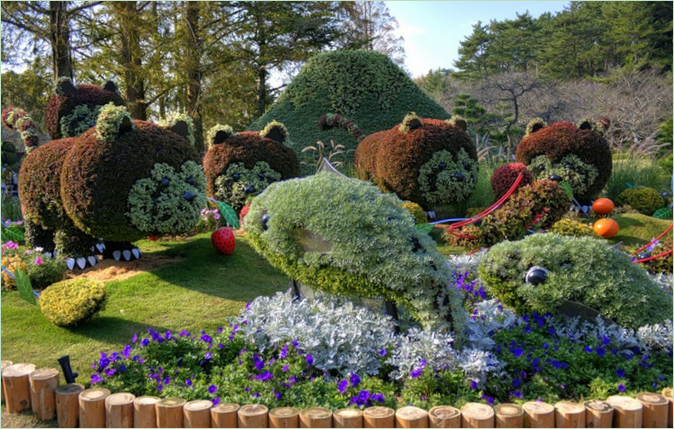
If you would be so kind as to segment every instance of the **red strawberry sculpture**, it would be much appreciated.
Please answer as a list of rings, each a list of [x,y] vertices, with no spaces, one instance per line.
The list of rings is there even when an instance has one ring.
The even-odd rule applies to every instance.
[[[235,248],[235,236],[233,230],[230,228],[221,228],[214,231],[211,237],[212,243],[216,250],[218,252],[225,255],[230,255],[234,252]]]

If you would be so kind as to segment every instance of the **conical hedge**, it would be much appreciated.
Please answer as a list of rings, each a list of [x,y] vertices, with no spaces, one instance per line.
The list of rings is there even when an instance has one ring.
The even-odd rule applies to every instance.
[[[391,128],[402,121],[407,113],[415,112],[419,117],[445,119],[450,116],[443,108],[423,93],[421,89],[398,67],[386,55],[371,51],[332,51],[319,54],[308,60],[305,66],[266,113],[249,127],[250,130],[261,130],[269,121],[276,120],[284,123],[289,132],[289,144],[296,152],[299,158],[303,159],[302,149],[321,140],[329,148],[331,139],[345,146],[347,150],[357,148],[357,140],[344,129],[320,131],[317,120],[325,113],[338,113],[350,118],[366,135]],[[354,158],[351,152],[349,159]]]

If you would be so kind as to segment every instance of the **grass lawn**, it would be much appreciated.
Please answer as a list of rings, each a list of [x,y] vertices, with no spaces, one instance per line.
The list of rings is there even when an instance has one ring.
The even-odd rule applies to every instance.
[[[112,352],[121,350],[131,339],[134,333],[147,333],[148,327],[160,332],[168,330],[178,333],[183,330],[212,332],[227,323],[229,316],[236,316],[244,305],[259,295],[270,295],[288,288],[288,278],[273,268],[248,245],[245,236],[238,236],[236,252],[231,256],[218,255],[211,245],[209,233],[203,233],[182,242],[152,242],[143,240],[137,243],[145,254],[159,254],[185,257],[180,262],[129,278],[123,281],[111,281],[107,283],[108,302],[105,308],[89,322],[79,327],[71,329],[56,327],[44,318],[39,309],[22,300],[16,291],[2,292],[1,333],[1,352],[3,360],[34,363],[39,367],[59,367],[56,359],[65,354],[70,355],[73,369],[81,374],[79,382],[86,383],[92,361],[99,357],[99,351]]]

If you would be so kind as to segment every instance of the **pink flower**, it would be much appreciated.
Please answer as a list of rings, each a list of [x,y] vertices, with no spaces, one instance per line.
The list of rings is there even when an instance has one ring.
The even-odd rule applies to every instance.
[[[37,257],[34,262],[35,265],[42,265],[43,263],[44,262],[42,257]]]
[[[213,214],[213,218],[214,220],[218,220],[220,219],[220,215],[216,210]]]

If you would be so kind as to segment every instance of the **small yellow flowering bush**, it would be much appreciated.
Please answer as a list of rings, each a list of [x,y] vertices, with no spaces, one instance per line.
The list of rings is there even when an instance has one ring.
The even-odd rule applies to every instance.
[[[40,308],[45,317],[55,325],[63,327],[73,326],[93,316],[103,307],[106,296],[105,285],[101,282],[83,278],[60,281],[50,286],[40,295],[39,302]]]

